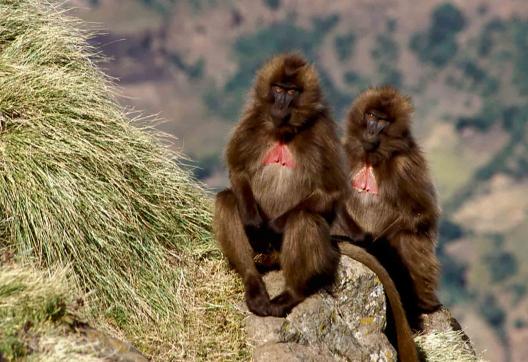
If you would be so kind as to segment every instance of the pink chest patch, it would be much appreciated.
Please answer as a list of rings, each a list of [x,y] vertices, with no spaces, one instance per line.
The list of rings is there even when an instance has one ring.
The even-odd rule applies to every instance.
[[[263,161],[264,165],[275,164],[279,164],[284,167],[291,168],[295,167],[295,162],[292,155],[287,146],[287,145],[277,142],[267,153]]]
[[[372,166],[366,164],[354,175],[352,183],[353,188],[360,192],[365,192],[373,194],[378,194],[378,190],[379,191],[375,175],[374,174]]]

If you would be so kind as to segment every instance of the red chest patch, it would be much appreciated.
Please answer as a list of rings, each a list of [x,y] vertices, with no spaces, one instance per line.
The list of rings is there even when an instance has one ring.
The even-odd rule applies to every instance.
[[[365,192],[373,194],[378,194],[379,191],[377,182],[373,170],[372,166],[366,164],[354,175],[352,183],[353,188],[360,192]]]
[[[263,161],[264,165],[273,164],[279,164],[284,167],[291,168],[295,167],[295,162],[293,157],[287,146],[287,145],[277,142],[267,153]]]

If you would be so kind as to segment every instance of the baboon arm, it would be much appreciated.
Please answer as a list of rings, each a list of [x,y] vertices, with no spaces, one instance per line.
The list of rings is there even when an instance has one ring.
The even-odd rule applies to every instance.
[[[435,240],[421,234],[399,231],[388,241],[401,260],[403,266],[408,272],[411,279],[413,280],[414,292],[417,297],[415,310],[419,310],[423,312],[430,313],[438,309],[441,305],[436,294],[438,287],[440,272],[440,266],[435,254]]]
[[[269,296],[267,292],[262,278],[258,272],[253,259],[254,253],[240,219],[240,214],[238,210],[236,196],[232,190],[227,189],[217,194],[216,198],[213,228],[216,238],[223,253],[231,264],[242,278],[245,288],[245,297],[249,310],[258,315],[269,315],[270,311],[270,305]]]
[[[437,205],[434,187],[431,182],[424,173],[416,172],[416,170],[421,170],[426,169],[425,161],[421,160],[413,160],[408,157],[403,157],[397,160],[396,172],[393,177],[393,182],[399,186],[394,188],[398,194],[391,195],[398,209],[403,211],[399,214],[404,217],[402,227],[410,232],[416,232],[422,230],[428,230],[436,228],[436,222],[440,212]]]
[[[261,227],[263,220],[256,201],[247,175],[240,173],[231,173],[230,176],[231,185],[235,195],[236,195],[237,205],[240,215],[243,226]]]

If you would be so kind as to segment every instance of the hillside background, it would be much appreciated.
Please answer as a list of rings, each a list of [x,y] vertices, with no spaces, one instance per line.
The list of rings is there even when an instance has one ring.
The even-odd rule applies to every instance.
[[[441,300],[449,306],[484,356],[492,361],[523,361],[528,353],[528,266],[528,217],[528,51],[528,2],[517,0],[489,1],[435,1],[390,0],[314,1],[279,0],[231,1],[199,0],[72,0],[67,5],[76,7],[73,14],[93,23],[92,27],[102,31],[92,41],[109,59],[105,71],[118,79],[122,103],[134,110],[157,114],[165,120],[159,128],[178,137],[176,145],[197,162],[196,174],[214,191],[227,183],[221,156],[229,131],[237,120],[255,71],[270,54],[299,49],[317,63],[328,100],[333,107],[336,119],[342,122],[347,108],[356,95],[370,85],[393,84],[413,97],[416,108],[414,130],[429,160],[444,212],[439,250],[443,265]]]

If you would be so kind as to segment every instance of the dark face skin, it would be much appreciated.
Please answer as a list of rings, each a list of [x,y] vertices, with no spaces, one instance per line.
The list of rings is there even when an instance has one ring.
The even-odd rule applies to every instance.
[[[391,123],[387,120],[387,116],[382,112],[375,110],[370,110],[365,113],[363,121],[365,128],[363,134],[363,146],[366,151],[371,151],[375,149],[379,146],[380,142],[380,135],[384,129]]]
[[[274,123],[277,127],[287,124],[289,119],[291,115],[292,109],[295,103],[296,98],[300,95],[300,89],[293,84],[286,83],[274,83],[271,88],[272,103],[270,112]]]

